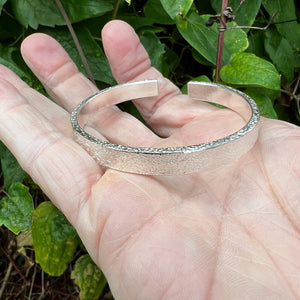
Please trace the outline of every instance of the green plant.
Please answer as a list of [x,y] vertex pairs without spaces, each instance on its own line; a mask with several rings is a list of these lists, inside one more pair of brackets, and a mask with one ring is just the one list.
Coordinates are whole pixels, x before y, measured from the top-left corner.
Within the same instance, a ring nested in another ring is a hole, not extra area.
[[[43,87],[24,63],[19,50],[21,41],[28,35],[36,31],[47,33],[57,39],[64,47],[82,72],[86,74],[101,88],[115,84],[102,48],[100,33],[104,24],[114,18],[122,19],[133,26],[150,56],[153,65],[185,91],[186,81],[193,80],[218,81],[223,84],[231,85],[242,90],[251,96],[258,104],[262,115],[300,124],[299,94],[300,70],[300,27],[297,19],[300,15],[299,2],[291,0],[222,0],[199,1],[185,0],[159,0],[137,1],[103,0],[50,0],[0,0],[0,63],[9,67],[33,88],[45,94]],[[34,281],[33,264],[38,263],[44,271],[52,276],[63,276],[72,269],[71,277],[81,289],[80,295],[81,299],[94,299],[100,296],[106,282],[102,272],[91,262],[74,229],[60,212],[47,200],[40,190],[20,167],[13,156],[4,145],[0,143],[1,177],[0,224],[3,229],[0,236],[1,250],[10,261],[8,271],[14,267],[25,286],[28,280]],[[27,265],[26,270],[20,270],[16,261],[17,253],[21,253]],[[137,112],[131,104],[126,104],[123,108],[137,116]],[[4,291],[7,281],[3,280],[0,289],[0,298]],[[7,237],[15,243],[14,247],[4,241]],[[227,10],[225,16],[224,9],[228,5],[232,10]],[[76,35],[70,33],[70,23]],[[31,257],[34,248],[35,258]]]

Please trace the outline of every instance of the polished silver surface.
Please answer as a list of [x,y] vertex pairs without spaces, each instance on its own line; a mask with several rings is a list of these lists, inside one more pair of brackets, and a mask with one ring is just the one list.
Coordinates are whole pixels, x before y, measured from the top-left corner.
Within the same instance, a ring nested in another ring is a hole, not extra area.
[[245,121],[245,126],[234,133],[219,139],[206,143],[177,147],[156,148],[148,147],[136,147],[111,143],[102,139],[101,135],[88,133],[85,129],[87,123],[92,112],[126,101],[148,97],[158,96],[158,87],[157,80],[143,80],[145,81],[132,82],[119,85],[102,90],[82,101],[74,110],[71,114],[71,121],[74,132],[75,140],[86,149],[88,153],[102,165],[106,167],[126,172],[149,175],[171,175],[186,174],[200,171],[206,169],[221,166],[239,158],[250,150],[257,140],[259,117],[259,111],[255,102],[247,95],[230,87],[212,83],[200,82],[190,82],[188,85],[188,96],[193,99],[221,105],[234,111],[240,115]]

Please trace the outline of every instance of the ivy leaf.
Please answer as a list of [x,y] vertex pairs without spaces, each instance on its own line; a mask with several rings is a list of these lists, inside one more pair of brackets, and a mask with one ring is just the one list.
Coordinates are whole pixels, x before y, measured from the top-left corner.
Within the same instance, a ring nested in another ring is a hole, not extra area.
[[[109,85],[114,85],[115,81],[112,75],[108,61],[103,51],[91,35],[88,29],[81,24],[81,26],[73,26],[88,63],[92,73],[95,80],[105,83]],[[55,28],[43,28],[41,31],[51,36],[57,40],[64,48],[68,53],[79,69],[82,73],[86,74],[85,69],[71,35],[66,27],[57,27]]]
[[274,64],[277,68],[287,80],[288,82],[292,82],[294,78],[294,68],[295,62],[293,49],[287,40],[283,37],[275,30],[270,29],[265,32],[265,47],[266,51]]
[[[188,41],[191,46],[195,49],[209,62],[214,65],[216,64],[218,37],[219,33],[217,24],[212,25],[211,27],[207,27],[206,23],[211,15],[203,15],[199,16],[196,12],[191,12],[186,18],[188,25],[186,29],[184,29],[179,26],[178,25],[178,29],[182,36]],[[222,61],[223,65],[228,63],[232,55],[236,53],[242,52],[246,50],[248,46],[248,41],[246,33],[241,29],[236,29],[232,30],[225,31],[223,54]],[[236,26],[235,22],[231,22],[228,26]]]
[[160,24],[170,25],[176,23],[171,18],[166,12],[162,5],[160,0],[151,0],[147,1],[144,7],[144,11],[146,18],[153,20],[153,22]]
[[0,204],[0,225],[4,225],[15,234],[18,234],[22,231],[26,231],[30,230],[32,223],[32,217],[34,210],[32,197],[29,192],[29,188],[17,182],[12,184],[9,188],[7,192],[8,196],[1,199]]
[[251,85],[255,86],[259,86],[274,90],[280,90],[280,76],[277,71],[273,64],[263,59],[258,57],[251,53],[240,53],[233,56],[229,64],[223,67],[220,72],[220,76],[223,81],[229,84],[247,86]]
[[74,269],[71,274],[71,277],[80,288],[80,296],[79,294],[81,300],[91,300],[98,299],[104,288],[107,282],[106,279],[100,269],[97,267],[88,254],[82,256],[76,261]]
[[297,19],[295,11],[295,4],[293,0],[263,0],[262,3],[265,8],[271,17],[276,11],[278,13],[274,20],[275,25],[280,34],[281,34],[288,40],[290,44],[296,51],[300,51],[300,28],[297,22]]
[[168,14],[171,18],[171,19],[175,20],[179,17],[181,18],[186,16],[190,9],[193,3],[193,0],[160,0],[161,3],[163,7]]
[[[247,26],[251,26],[254,22],[257,14],[258,14],[261,4],[262,0],[253,0],[249,1],[245,1],[242,5],[237,12],[235,16],[235,22],[239,25]],[[218,15],[221,11],[222,3],[222,0],[212,0],[211,2],[212,6]],[[231,7],[234,11],[239,5],[241,1],[242,0],[229,0],[227,6]]]
[[43,270],[51,276],[59,276],[64,273],[68,264],[73,258],[77,246],[79,242],[77,234],[75,230],[66,219],[62,213],[52,204],[49,202],[42,202],[35,211],[33,218],[32,232],[33,244],[34,245],[36,261],[40,264]]
[[[54,0],[51,1],[47,0],[11,0],[13,10],[16,17],[23,26],[27,28],[29,24],[33,29],[37,29],[39,25],[44,25],[53,27],[56,25],[66,25],[65,21],[59,9]],[[113,0],[60,0],[69,18],[72,23],[105,14],[113,9]]]
[[265,117],[274,119],[278,119],[277,113],[276,112],[273,106],[273,103],[270,97],[264,91],[264,89],[254,88],[246,88],[245,93],[251,97],[255,101],[258,106],[261,115]]
[[19,164],[13,155],[5,146],[1,141],[0,144],[0,152],[1,166],[4,179],[4,188],[7,189],[12,184],[16,182],[22,182],[26,174],[20,166]]

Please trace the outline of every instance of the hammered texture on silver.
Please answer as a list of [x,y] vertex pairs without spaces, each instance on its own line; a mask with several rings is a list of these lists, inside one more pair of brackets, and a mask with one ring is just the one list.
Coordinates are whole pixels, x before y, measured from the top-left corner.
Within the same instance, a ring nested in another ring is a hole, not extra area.
[[[151,91],[147,91],[146,95],[143,94],[143,87],[150,83],[153,89],[153,80],[129,83],[107,89],[100,92],[90,97],[85,100],[75,108],[71,115],[71,120],[75,135],[75,139],[100,165],[117,170],[133,173],[149,175],[173,175],[186,174],[196,172],[221,166],[238,159],[252,148],[256,141],[258,132],[259,111],[254,101],[248,96],[232,88],[215,84],[207,83],[193,82],[195,88],[206,88],[210,94],[216,91],[222,96],[216,97],[216,103],[223,104],[222,94],[222,90],[235,95],[230,101],[235,105],[240,106],[240,101],[244,101],[247,105],[241,106],[245,111],[240,114],[246,119],[248,118],[246,125],[235,133],[220,139],[203,144],[178,147],[161,148],[135,147],[114,144],[99,139],[87,133],[78,122],[78,116],[81,110],[87,103],[104,94],[113,91],[121,86],[125,94],[127,88],[132,95],[137,84],[139,87],[139,92],[136,97],[140,98],[151,95]],[[213,99],[201,99],[201,94],[198,99],[214,102]],[[118,99],[114,99],[113,102],[118,104]],[[234,98],[237,94],[237,99]]]

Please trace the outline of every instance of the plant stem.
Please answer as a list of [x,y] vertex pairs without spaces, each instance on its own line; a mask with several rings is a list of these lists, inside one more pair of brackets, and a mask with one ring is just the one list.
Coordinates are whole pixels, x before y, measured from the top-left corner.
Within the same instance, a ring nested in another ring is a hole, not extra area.
[[238,6],[234,11],[232,14],[235,15],[237,12],[239,10],[246,0],[241,0],[239,5]]
[[34,283],[35,282],[36,272],[37,265],[35,264],[34,268],[34,272],[32,278],[31,277],[31,282],[29,294],[29,299],[31,299],[32,292]]
[[22,278],[26,285],[28,284],[28,283],[25,277],[21,272],[14,262],[12,258],[10,256],[0,244],[0,249],[10,262],[10,263],[12,266],[17,272],[21,278]]
[[114,6],[113,12],[112,15],[112,19],[116,19],[117,15],[121,0],[116,0]]
[[216,74],[215,81],[217,82],[221,81],[220,78],[220,70],[222,66],[222,58],[224,43],[224,36],[226,28],[226,18],[223,13],[226,8],[228,4],[228,0],[223,0],[222,3],[220,22],[220,24],[218,28],[219,31],[218,42],[217,58],[216,63]]
[[269,28],[277,14],[278,14],[278,11],[276,11],[271,17],[266,26],[262,27],[248,26],[239,26],[231,27],[227,27],[226,30],[235,29],[250,29],[266,31]]
[[13,266],[11,262],[10,263],[6,272],[2,285],[0,291],[0,299],[2,299],[2,296],[7,283],[11,273],[12,267]]
[[68,28],[73,39],[79,54],[86,71],[89,78],[96,86],[96,84],[92,74],[85,56],[78,39],[68,16],[60,0],[55,0],[58,7],[62,15],[66,22]]

